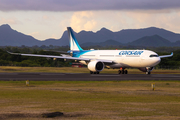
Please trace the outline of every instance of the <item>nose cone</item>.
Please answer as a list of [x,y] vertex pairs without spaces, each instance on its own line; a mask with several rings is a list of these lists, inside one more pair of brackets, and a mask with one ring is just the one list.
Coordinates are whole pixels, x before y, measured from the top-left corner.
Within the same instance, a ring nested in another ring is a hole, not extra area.
[[160,57],[154,57],[152,60],[152,66],[155,66],[159,64],[161,60]]

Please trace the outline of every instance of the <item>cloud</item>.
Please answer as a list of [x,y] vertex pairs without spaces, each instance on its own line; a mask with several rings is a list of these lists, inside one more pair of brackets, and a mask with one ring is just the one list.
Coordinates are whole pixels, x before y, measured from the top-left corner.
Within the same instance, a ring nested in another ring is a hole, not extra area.
[[39,11],[79,11],[106,10],[153,10],[172,9],[179,9],[180,7],[180,0],[1,0],[0,3],[0,10],[3,11],[13,11],[17,10],[24,11],[22,10]]
[[88,31],[92,30],[96,27],[97,23],[94,18],[95,18],[94,13],[95,12],[89,11],[84,11],[80,12],[75,12],[72,16],[70,26],[73,27],[76,32],[78,32],[82,30],[88,30]]
[[15,18],[0,18],[0,24],[14,24],[12,25],[16,24],[20,24],[22,23]]
[[86,11],[64,12],[60,12],[38,11],[21,11],[1,12],[0,10],[0,25],[3,24],[8,24],[14,29],[25,34],[29,34],[38,39],[43,40],[44,40],[51,37],[59,39],[68,26],[71,26],[74,30],[75,32],[79,32],[83,30],[96,32],[102,28],[103,27],[104,27],[113,31],[119,31],[123,29],[137,29],[141,28],[152,27],[152,26],[162,28],[178,33],[180,33],[180,29],[178,25],[180,24],[180,10],[158,10],[158,12],[154,10],[131,10],[108,10]]
[[113,31],[119,31],[123,29],[135,29],[151,27],[157,27],[162,28],[175,32],[180,32],[180,30],[178,26],[180,23],[180,11],[176,11],[168,13],[164,12],[165,13],[154,13],[152,14],[148,12],[136,11],[137,12],[131,11],[85,11],[83,12],[74,12],[70,20],[71,22],[70,26],[74,29],[75,32],[79,32],[83,30],[96,32],[102,28],[103,27],[104,27]]

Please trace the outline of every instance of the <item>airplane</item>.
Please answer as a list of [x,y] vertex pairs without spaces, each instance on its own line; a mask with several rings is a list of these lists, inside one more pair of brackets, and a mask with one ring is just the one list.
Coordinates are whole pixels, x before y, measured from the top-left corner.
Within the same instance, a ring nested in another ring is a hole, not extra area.
[[70,43],[70,50],[66,52],[68,55],[65,54],[65,52],[62,52],[61,56],[45,55],[32,54],[14,53],[6,51],[8,52],[8,53],[16,55],[29,56],[41,57],[52,58],[58,58],[66,60],[74,60],[86,65],[88,66],[86,67],[90,70],[90,74],[99,74],[105,67],[108,68],[119,69],[118,72],[118,74],[128,74],[128,70],[127,72],[126,68],[137,68],[143,72],[146,72],[146,74],[151,74],[151,71],[155,68],[153,67],[157,65],[160,63],[161,59],[162,58],[171,57],[173,56],[173,52],[169,55],[158,56],[158,54],[152,51],[148,50],[96,50],[92,49],[88,50],[84,50],[80,47],[71,27],[67,27],[68,34]]

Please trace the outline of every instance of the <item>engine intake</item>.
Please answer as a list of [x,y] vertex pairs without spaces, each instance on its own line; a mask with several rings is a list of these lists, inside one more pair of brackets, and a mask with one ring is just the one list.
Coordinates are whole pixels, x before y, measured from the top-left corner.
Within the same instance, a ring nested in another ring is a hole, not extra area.
[[89,61],[88,68],[89,70],[93,72],[99,72],[103,70],[104,68],[104,63],[100,61],[91,61],[90,63]]

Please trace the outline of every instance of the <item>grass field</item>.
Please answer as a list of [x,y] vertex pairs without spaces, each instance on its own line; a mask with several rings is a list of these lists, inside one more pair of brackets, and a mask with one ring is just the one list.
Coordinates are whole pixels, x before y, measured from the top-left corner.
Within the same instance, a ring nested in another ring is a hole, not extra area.
[[[70,119],[77,120],[81,119],[94,120],[103,120],[120,119],[125,120],[154,119],[158,120],[171,119],[180,119],[180,82],[178,81],[110,81],[70,81],[72,82],[64,81],[30,81],[30,86],[26,86],[24,81],[0,81],[0,119],[24,120],[28,119],[36,120],[53,119]],[[22,67],[0,66],[0,72],[26,72],[69,73],[89,73],[89,69],[85,68],[59,67]],[[180,74],[180,70],[153,70],[152,74]],[[53,118],[44,118],[43,115],[52,113],[55,112],[62,112],[64,115]],[[101,73],[117,74],[117,69],[104,69]],[[145,74],[137,69],[136,69],[128,69],[129,74]],[[156,87],[154,92],[151,88],[151,83],[155,83]]]
[[[26,120],[33,119],[31,120],[58,119],[70,119],[77,120],[81,119],[94,120],[102,120],[119,119],[126,120],[137,119],[135,120],[143,119],[147,120],[148,119],[158,120],[171,119],[180,119],[180,81],[123,81],[119,82],[115,81],[105,81],[101,82],[91,81],[73,81],[69,82],[65,81],[30,81],[30,85],[28,88],[25,84],[25,81],[0,81],[0,119]],[[42,115],[44,113],[51,113],[53,112],[61,112],[65,115],[61,116],[57,116],[54,118],[43,118]],[[155,83],[156,85],[155,91],[151,91],[151,83]]]
[[[56,73],[89,73],[89,70],[86,68],[81,68],[65,67],[22,67],[6,66],[0,66],[0,72],[39,72]],[[156,69],[152,71],[152,74],[180,74],[180,70],[179,69],[175,70],[166,70],[168,69],[164,70],[158,69],[156,71]],[[145,73],[137,69],[126,69],[128,70],[128,74],[145,74]],[[118,69],[104,69],[101,73],[117,74]]]

